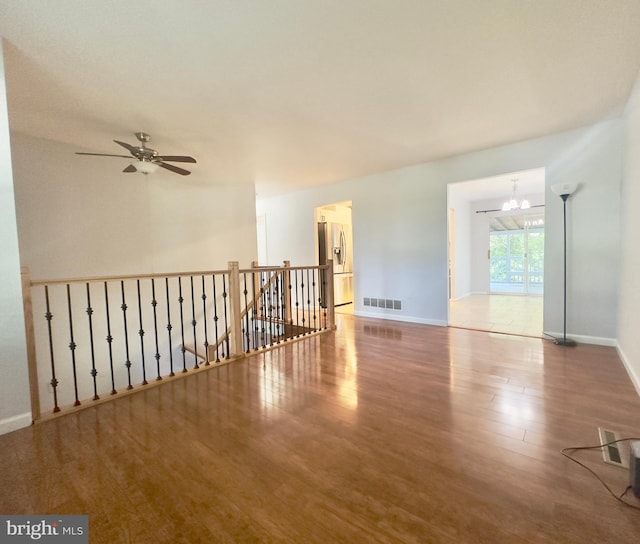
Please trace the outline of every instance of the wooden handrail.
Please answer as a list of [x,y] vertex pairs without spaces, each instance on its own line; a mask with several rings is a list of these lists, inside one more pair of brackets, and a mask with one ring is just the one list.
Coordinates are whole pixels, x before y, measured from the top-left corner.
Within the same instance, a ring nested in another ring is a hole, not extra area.
[[[157,375],[154,382],[186,373],[185,351],[196,357],[195,371],[199,369],[198,360],[203,360],[208,367],[214,350],[216,364],[223,364],[284,343],[335,329],[331,305],[321,307],[316,296],[316,283],[309,281],[325,283],[327,295],[332,293],[331,265],[290,267],[290,261],[284,261],[284,266],[259,266],[255,262],[251,268],[240,269],[237,262],[230,262],[227,270],[120,275],[31,280],[27,268],[22,269],[22,284],[32,416],[35,422],[43,417],[42,410],[49,413],[48,401],[37,373],[47,375],[51,371],[50,389],[53,413],[57,413],[73,399],[77,405],[89,402],[86,391],[93,388],[93,401],[98,400],[110,390],[110,395],[119,395],[122,391],[149,385],[146,372]],[[209,345],[212,329],[207,330],[210,309],[214,310],[215,342]],[[296,310],[300,302],[303,314],[298,325],[291,295],[293,282]],[[183,352],[181,365],[173,360],[177,341]],[[202,292],[194,292],[193,279],[202,275]],[[106,334],[103,340],[98,340],[93,328],[96,324]],[[92,376],[83,385],[75,380],[86,371]],[[190,319],[194,331],[185,335],[186,319]],[[183,291],[182,284],[191,276],[191,290]],[[155,288],[164,283],[166,292],[157,297]],[[158,337],[165,322],[169,339]],[[34,322],[34,313],[43,315],[47,322]],[[65,368],[64,361],[71,356],[73,369]],[[76,356],[80,365],[92,367],[76,371]],[[152,351],[155,343],[155,364],[149,363]],[[100,361],[94,360],[94,347],[100,351]],[[186,303],[188,316],[183,316],[183,295]],[[161,306],[164,316],[156,315],[156,305]],[[139,340],[134,340],[133,331],[137,324]],[[196,296],[202,299],[196,316]],[[112,342],[116,337],[118,343],[112,351]],[[200,332],[204,332],[204,343],[200,342]],[[217,313],[221,304],[224,315]],[[210,276],[205,290],[205,276]],[[303,299],[298,299],[300,287]],[[226,343],[220,355],[218,349]],[[219,314],[224,320],[221,324],[218,319]],[[223,290],[215,290],[221,283]],[[213,302],[207,300],[213,293]]]
[[147,279],[168,278],[207,275],[219,275],[228,274],[230,270],[215,270],[199,271],[183,272],[161,273],[134,275],[95,276],[85,277],[56,279],[34,280],[29,281],[31,286],[51,285],[62,284],[112,281],[116,281],[136,279]]
[[[103,276],[93,276],[66,278],[48,279],[30,280],[29,286],[37,286],[63,284],[94,282],[115,281],[137,279],[168,278],[207,275],[220,275],[229,273],[229,269],[215,270],[176,272],[145,274],[115,275]],[[271,271],[281,271],[285,267],[271,266],[258,266],[258,267],[246,269],[239,269],[240,274],[247,273]],[[320,270],[327,269],[327,265],[316,265],[312,266],[304,266],[286,267],[289,271],[315,269]]]

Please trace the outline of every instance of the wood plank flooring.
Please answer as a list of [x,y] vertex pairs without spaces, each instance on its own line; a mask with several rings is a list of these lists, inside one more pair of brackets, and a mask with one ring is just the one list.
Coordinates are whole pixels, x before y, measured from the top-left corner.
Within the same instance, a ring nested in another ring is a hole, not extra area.
[[[628,436],[640,436],[640,402],[613,348],[595,346],[561,347],[540,339],[368,319],[339,314],[337,331],[229,365],[198,374],[0,437],[0,512],[4,514],[89,514],[91,543],[331,542],[536,543],[639,542],[640,512],[617,503],[591,475],[559,454],[562,447],[597,443],[597,426],[605,426]],[[581,452],[577,455],[620,493],[627,485],[627,471],[602,463],[600,452]]]

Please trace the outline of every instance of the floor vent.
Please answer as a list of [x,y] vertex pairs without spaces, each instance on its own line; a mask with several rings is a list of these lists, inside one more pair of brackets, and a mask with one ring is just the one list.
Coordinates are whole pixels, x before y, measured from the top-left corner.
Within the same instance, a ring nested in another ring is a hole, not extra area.
[[[619,442],[602,448],[603,456],[605,462],[611,464],[621,467],[629,468],[629,456],[630,454],[628,442]],[[619,432],[599,428],[598,430],[601,444],[610,443],[622,438]]]
[[365,297],[363,299],[363,305],[367,307],[374,307],[379,308],[396,310],[401,311],[402,309],[402,301],[398,300],[377,298]]

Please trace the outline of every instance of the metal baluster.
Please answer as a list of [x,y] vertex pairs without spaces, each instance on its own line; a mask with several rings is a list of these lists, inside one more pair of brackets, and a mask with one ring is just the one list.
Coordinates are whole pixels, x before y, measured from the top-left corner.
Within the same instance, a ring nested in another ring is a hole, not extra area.
[[178,300],[180,305],[180,318],[181,336],[182,344],[181,348],[183,361],[183,373],[187,372],[186,365],[186,351],[185,344],[184,325],[183,304],[184,300],[182,294],[181,277],[178,277],[179,292],[179,296]]
[[109,306],[108,289],[108,285],[106,281],[104,283],[105,303],[106,315],[107,335],[106,340],[108,345],[109,357],[110,372],[112,387],[111,395],[117,394],[115,386],[115,380],[113,360],[113,353],[112,346],[113,338],[111,334],[110,319]]
[[266,302],[265,309],[265,318],[267,325],[267,329],[268,341],[269,345],[273,345],[273,323],[271,318],[272,316],[271,292],[272,286],[270,280],[270,272],[265,272],[266,276],[266,281],[265,298]]
[[97,375],[98,373],[95,366],[95,351],[94,346],[93,327],[92,320],[93,310],[91,305],[90,292],[90,286],[88,282],[86,283],[87,301],[87,309],[86,311],[88,316],[89,330],[89,335],[91,355],[91,362],[92,366],[91,373],[93,381],[94,393],[93,400],[98,400],[99,398],[97,391]]
[[70,290],[70,285],[66,283],[67,300],[68,306],[69,326],[70,340],[69,349],[71,350],[72,362],[73,375],[74,389],[75,399],[74,406],[77,406],[81,404],[78,394],[77,375],[76,365],[75,350],[77,346],[75,343],[74,338],[72,315],[71,297]]
[[250,341],[250,327],[248,305],[248,299],[247,280],[246,273],[243,273],[244,285],[244,298],[245,306],[244,304],[245,312],[245,326],[243,331],[246,341],[246,348],[245,352],[250,353],[251,346]]
[[313,296],[312,300],[313,302],[313,330],[315,331],[319,330],[317,322],[316,299],[316,270],[315,268],[311,270],[312,278],[312,288]]
[[295,337],[299,335],[299,293],[298,274],[298,270],[295,270],[295,297],[296,319],[296,333]]
[[[288,296],[289,319],[290,331],[293,327],[293,314],[292,316],[293,309],[292,300],[293,302],[292,295],[292,288],[291,277],[292,275],[290,270],[287,277],[289,281],[287,287],[287,291],[286,296]],[[288,336],[291,338],[294,336],[293,332],[292,330]]]
[[213,293],[214,315],[214,326],[216,346],[216,363],[220,362],[219,352],[218,333],[218,321],[219,321],[217,309],[217,301],[216,284],[215,275],[212,275]]
[[263,322],[264,338],[263,343],[265,347],[272,342],[273,336],[271,333],[271,302],[269,292],[271,288],[269,284],[269,272],[265,272],[264,291],[264,304],[262,309],[263,319],[262,317]]
[[281,323],[280,300],[280,273],[277,271],[274,272],[275,277],[274,286],[275,312],[276,343],[279,344],[281,341]]
[[[223,279],[223,292],[222,297],[223,295],[224,317],[224,322],[225,332],[228,328],[227,300],[226,283],[226,276],[224,273],[222,277]],[[226,358],[229,359],[230,355],[230,340],[228,332],[225,337],[226,347]],[[225,356],[224,350],[222,355]]]
[[306,298],[307,306],[307,327],[305,330],[305,334],[307,334],[311,327],[311,295],[310,276],[310,272],[308,267],[306,271],[307,281],[307,300]]
[[153,310],[154,329],[155,347],[156,351],[154,356],[156,360],[157,374],[156,381],[162,380],[160,368],[160,358],[158,336],[157,313],[157,303],[155,291],[155,282],[154,278],[151,278],[152,292],[152,302],[151,302]]
[[170,375],[171,377],[175,376],[173,365],[172,340],[172,333],[171,335],[172,327],[171,323],[170,302],[169,279],[167,276],[165,279],[166,292],[167,312],[167,322],[168,340],[168,344],[170,364]]
[[60,407],[58,406],[57,389],[59,383],[56,377],[53,342],[52,327],[52,323],[53,315],[50,310],[49,294],[47,285],[44,285],[45,293],[46,309],[45,318],[47,322],[49,341],[50,361],[52,378],[50,382],[52,389],[54,401],[54,406],[53,413],[56,413],[60,411]]
[[271,282],[271,276],[269,271],[264,272],[263,288],[264,292],[263,317],[264,343],[269,345],[273,342],[272,319],[272,301],[271,299],[272,295],[271,291],[272,287]]
[[204,335],[205,337],[204,343],[205,353],[205,366],[210,366],[208,346],[209,346],[208,340],[207,319],[207,315],[206,300],[207,298],[205,286],[205,279],[204,275],[201,276],[202,282],[202,290],[203,312]]
[[320,277],[322,285],[319,296],[318,301],[322,310],[322,316],[324,323],[324,328],[327,329],[327,309],[328,303],[325,295],[325,303],[322,307],[322,293],[326,293],[326,279],[327,269],[325,268],[320,271]]
[[288,340],[289,336],[287,329],[287,315],[286,306],[287,288],[286,281],[287,275],[285,271],[281,271],[280,274],[280,299],[281,317],[282,329],[283,341]]
[[142,385],[147,385],[146,374],[145,359],[144,340],[144,336],[145,332],[143,328],[142,315],[141,293],[140,288],[140,279],[136,280],[137,286],[137,293],[139,316],[139,329],[138,333],[140,338],[141,354],[141,358],[142,376],[143,378]]
[[199,368],[197,350],[197,340],[196,327],[197,323],[195,315],[195,304],[194,287],[193,276],[190,276],[191,297],[192,315],[192,319],[191,323],[193,328],[194,356],[195,361],[194,368],[195,369]]
[[267,295],[265,287],[264,274],[265,276],[266,272],[260,272],[261,296],[261,323],[262,345],[263,348],[266,348],[267,339],[267,335],[266,324],[268,317],[267,312],[268,308]]
[[252,323],[253,345],[254,350],[259,349],[259,334],[258,317],[259,297],[255,297],[259,292],[256,285],[256,275],[254,272],[252,275],[252,290],[253,296],[252,319]]
[[126,356],[125,367],[127,368],[128,384],[127,389],[129,390],[133,388],[131,381],[131,364],[129,352],[128,331],[126,314],[128,307],[125,300],[125,294],[124,281],[121,281],[121,285],[122,303],[121,308],[123,312],[124,335],[125,341],[125,346]]

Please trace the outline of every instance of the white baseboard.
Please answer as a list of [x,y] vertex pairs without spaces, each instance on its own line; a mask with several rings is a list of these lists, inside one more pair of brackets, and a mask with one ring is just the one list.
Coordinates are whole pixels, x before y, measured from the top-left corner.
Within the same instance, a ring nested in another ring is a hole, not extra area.
[[625,368],[636,390],[636,391],[640,397],[640,373],[633,366],[630,361],[621,348],[617,342],[616,345],[616,349],[619,356],[622,361]]
[[32,423],[32,415],[30,411],[26,413],[22,414],[1,420],[0,421],[0,435],[4,434],[26,427],[30,426]]
[[449,324],[445,321],[439,320],[434,320],[410,316],[396,315],[389,313],[378,313],[358,311],[354,311],[354,316],[388,320],[412,323],[416,323],[428,325],[441,326],[445,327]]
[[[599,337],[583,335],[579,335],[567,334],[567,338],[574,340],[578,343],[616,347],[617,345],[617,340],[615,338]],[[551,339],[548,337],[557,338],[563,338],[563,333],[559,332],[545,331],[543,333],[547,339]]]

